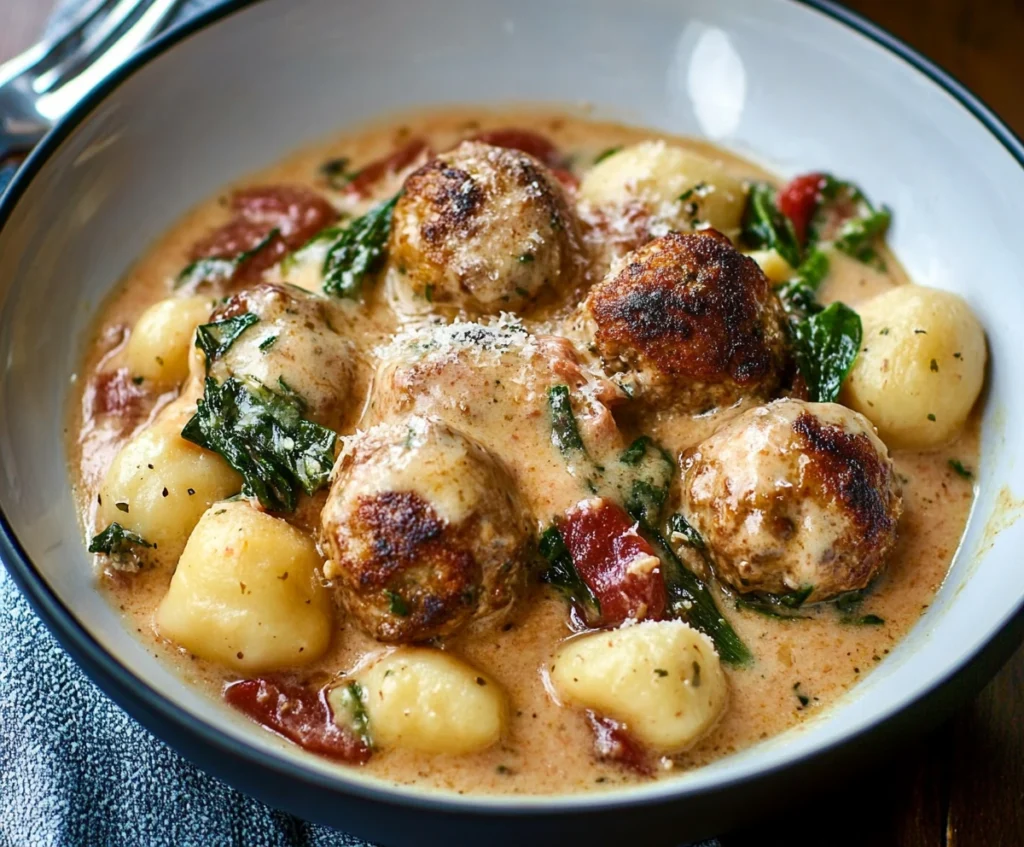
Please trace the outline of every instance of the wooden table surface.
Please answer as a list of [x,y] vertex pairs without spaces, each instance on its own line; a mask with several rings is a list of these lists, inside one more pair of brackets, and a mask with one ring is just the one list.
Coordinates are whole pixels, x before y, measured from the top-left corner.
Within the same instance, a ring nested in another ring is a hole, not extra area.
[[[747,847],[778,843],[856,847],[1022,847],[1024,843],[1024,651],[1023,647],[972,703],[941,729],[906,749],[894,750],[890,759],[878,761],[873,770],[824,795],[808,798],[776,820],[767,820],[750,830],[722,837],[723,847]],[[960,79],[1000,114],[1018,134],[1024,136],[1024,0],[847,0],[851,6],[911,44]],[[35,40],[55,0],[0,0],[0,62]]]

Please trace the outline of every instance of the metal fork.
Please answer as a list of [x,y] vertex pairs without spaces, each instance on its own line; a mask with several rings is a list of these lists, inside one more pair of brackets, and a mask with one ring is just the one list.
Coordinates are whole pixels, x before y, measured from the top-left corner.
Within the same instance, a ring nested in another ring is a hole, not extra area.
[[[0,165],[27,153],[57,121],[140,46],[166,25],[183,0],[85,0],[67,19],[58,30],[28,50],[0,66]],[[0,194],[14,169],[8,164],[6,170],[12,172],[6,179],[0,173]]]

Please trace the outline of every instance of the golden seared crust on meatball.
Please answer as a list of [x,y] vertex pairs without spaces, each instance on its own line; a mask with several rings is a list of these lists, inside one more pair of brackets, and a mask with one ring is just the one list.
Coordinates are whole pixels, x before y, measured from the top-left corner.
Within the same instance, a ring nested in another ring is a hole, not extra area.
[[668,404],[695,411],[731,404],[743,396],[768,397],[780,385],[787,358],[782,309],[769,281],[755,262],[738,252],[726,237],[711,229],[693,233],[669,233],[630,253],[589,295],[583,306],[585,328],[604,364],[612,370],[629,372],[643,396],[661,405]]
[[879,572],[896,541],[902,502],[900,484],[885,446],[863,415],[839,405],[787,399],[748,411],[692,450],[683,460],[682,501],[684,517],[701,533],[719,578],[741,592],[790,593],[812,587],[809,602],[825,600],[847,591],[863,589]]
[[402,305],[446,307],[488,315],[518,308],[571,277],[579,260],[577,224],[561,187],[542,163],[523,152],[468,140],[410,174],[393,214],[389,250],[389,284]]
[[207,372],[219,381],[235,376],[250,376],[275,391],[284,390],[295,393],[303,400],[309,419],[336,431],[341,429],[351,413],[351,393],[355,370],[355,350],[350,340],[332,325],[327,299],[287,284],[257,283],[233,295],[210,316],[211,323],[251,314],[257,317],[215,361],[207,363],[204,354],[196,350],[191,363],[194,378]]
[[414,416],[394,423],[378,426],[350,438],[322,513],[322,546],[329,557],[324,574],[337,581],[345,606],[367,632],[386,642],[412,642],[451,635],[472,621],[485,618],[499,619],[509,612],[523,592],[533,535],[513,482],[505,468],[481,446],[435,419]]

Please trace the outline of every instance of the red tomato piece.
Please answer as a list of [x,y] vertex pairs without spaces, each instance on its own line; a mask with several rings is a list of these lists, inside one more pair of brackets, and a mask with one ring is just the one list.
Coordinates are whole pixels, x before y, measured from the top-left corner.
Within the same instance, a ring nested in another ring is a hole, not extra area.
[[337,219],[337,213],[331,204],[314,192],[301,186],[260,186],[239,190],[232,195],[230,205],[234,217],[192,247],[191,259],[214,257],[231,258],[255,248],[275,229],[279,232],[272,240],[240,266],[234,275],[236,279],[252,279],[276,263],[291,250],[297,249]]
[[586,716],[594,735],[594,751],[597,759],[615,761],[640,774],[649,775],[652,769],[647,752],[642,746],[627,730],[623,725],[611,718],[600,716],[588,709]]
[[142,415],[147,394],[143,383],[136,383],[131,377],[126,367],[115,370],[100,372],[94,376],[87,390],[86,397],[91,416],[106,415],[114,415],[125,419],[129,422],[137,421]]
[[296,249],[302,246],[312,237],[335,221],[338,216],[333,206],[318,194],[302,186],[267,186],[241,190],[233,194],[231,207],[243,220],[264,225],[268,231],[276,227],[289,249]]
[[577,572],[593,593],[601,607],[601,625],[619,624],[628,618],[661,620],[665,614],[667,598],[659,561],[652,547],[638,532],[637,525],[620,506],[602,497],[581,502],[571,509],[558,525]]
[[391,176],[409,167],[422,157],[426,159],[433,155],[428,143],[423,138],[414,138],[387,156],[374,161],[363,167],[345,187],[344,190],[359,197],[368,197],[372,192],[372,187],[386,177]]
[[778,192],[777,204],[780,211],[789,218],[792,223],[800,245],[805,243],[809,224],[821,200],[821,193],[825,183],[825,175],[818,173],[811,173],[794,178]]
[[479,133],[471,139],[495,146],[510,149],[518,150],[534,157],[551,168],[557,168],[563,164],[563,158],[557,147],[546,137],[534,131],[514,128],[503,128]]
[[326,689],[314,690],[300,684],[265,678],[243,680],[227,685],[223,694],[225,701],[258,723],[313,753],[350,764],[363,764],[370,758],[371,749],[363,739],[337,725],[334,721],[326,696]]

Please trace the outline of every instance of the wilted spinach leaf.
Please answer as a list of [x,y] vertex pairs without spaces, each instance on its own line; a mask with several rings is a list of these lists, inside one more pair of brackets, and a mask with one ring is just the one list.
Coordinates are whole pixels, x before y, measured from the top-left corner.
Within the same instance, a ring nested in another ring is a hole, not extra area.
[[275,392],[250,377],[232,377],[220,384],[207,376],[203,398],[198,402],[197,411],[182,430],[182,437],[222,456],[243,478],[243,494],[256,497],[267,510],[289,512],[295,510],[298,487],[311,495],[326,484],[334,461],[335,432],[302,418],[302,404],[294,397]]
[[797,365],[807,385],[810,399],[815,402],[833,402],[838,395],[843,381],[849,372],[859,351],[862,338],[862,325],[859,315],[843,303],[835,302],[823,310],[808,316],[792,325],[792,338]]
[[586,620],[590,622],[599,620],[601,612],[600,603],[589,587],[578,574],[560,530],[555,526],[551,526],[540,536],[539,551],[549,565],[541,577],[542,581],[552,585],[560,590],[584,615]]
[[750,188],[742,221],[742,237],[747,245],[756,249],[774,249],[792,268],[797,268],[801,262],[801,249],[791,220],[777,208],[775,188],[766,183],[754,183]]
[[323,266],[324,292],[340,297],[354,298],[358,295],[363,278],[375,269],[383,258],[390,229],[393,210],[400,195],[396,194],[393,198],[378,205],[362,216],[353,220],[344,228],[331,230],[316,236],[314,240],[322,239],[328,234],[334,239],[327,251]]
[[259,321],[259,317],[255,314],[247,312],[236,316],[207,324],[200,325],[196,331],[195,346],[203,350],[206,357],[207,373],[211,364],[222,356],[242,334],[247,329]]
[[134,547],[155,548],[156,545],[147,541],[138,534],[124,528],[119,523],[114,522],[101,532],[94,536],[89,545],[88,549],[89,553],[101,553],[114,558],[119,558],[127,554],[135,554]]

